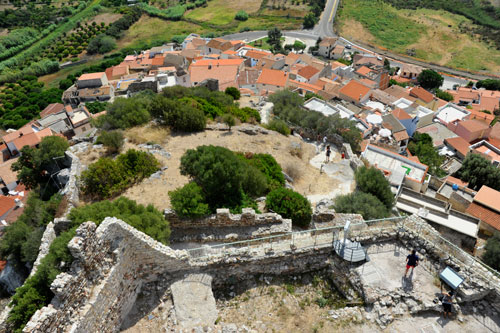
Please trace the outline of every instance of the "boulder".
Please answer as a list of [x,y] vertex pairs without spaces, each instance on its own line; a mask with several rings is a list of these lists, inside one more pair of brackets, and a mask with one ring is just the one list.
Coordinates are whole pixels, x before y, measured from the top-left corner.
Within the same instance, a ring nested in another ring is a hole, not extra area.
[[8,261],[4,269],[0,273],[0,289],[5,291],[7,293],[13,295],[16,289],[17,288],[23,285],[25,279],[25,275],[19,271],[11,261]]

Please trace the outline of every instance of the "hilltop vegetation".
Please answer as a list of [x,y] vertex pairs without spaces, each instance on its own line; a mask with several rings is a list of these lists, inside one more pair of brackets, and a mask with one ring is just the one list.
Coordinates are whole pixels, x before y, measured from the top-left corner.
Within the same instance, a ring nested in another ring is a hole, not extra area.
[[377,1],[365,0],[344,0],[337,15],[336,26],[340,33],[347,38],[360,41],[380,48],[415,57],[425,61],[465,70],[478,70],[500,71],[500,55],[498,51],[500,44],[500,21],[497,17],[498,9],[491,12],[491,7],[481,4],[477,1],[461,1],[457,0],[447,1],[428,0],[416,1],[384,0]]

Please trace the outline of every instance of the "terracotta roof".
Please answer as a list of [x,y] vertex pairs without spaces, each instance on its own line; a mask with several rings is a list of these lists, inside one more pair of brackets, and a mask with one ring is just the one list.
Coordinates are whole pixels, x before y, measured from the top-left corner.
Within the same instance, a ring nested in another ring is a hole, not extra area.
[[409,138],[408,134],[406,130],[404,130],[399,132],[393,133],[393,136],[397,142],[403,141],[404,140],[409,139]]
[[453,138],[446,138],[444,141],[464,156],[468,155],[469,149],[469,144],[467,141],[460,137],[455,137]]
[[324,37],[319,44],[319,46],[329,46],[335,44],[335,43],[337,40],[337,38],[331,37]]
[[412,119],[412,117],[406,112],[402,109],[401,108],[397,108],[391,113],[399,120]]
[[359,81],[368,86],[372,88],[376,88],[378,85],[375,81],[365,78],[360,79]]
[[365,95],[368,94],[371,89],[362,84],[357,81],[353,80],[350,81],[350,82],[341,88],[339,92],[342,94],[347,96],[356,101],[359,101],[361,97],[367,96]]
[[285,87],[288,77],[287,73],[282,71],[269,69],[264,68],[261,73],[257,81],[258,84],[265,84],[272,85],[280,87]]
[[155,57],[152,61],[151,65],[152,64],[154,66],[163,66],[164,64],[164,57]]
[[495,139],[500,140],[500,122],[497,122],[492,128],[490,133],[489,136],[491,138]]
[[105,72],[99,72],[95,73],[91,73],[83,74],[78,78],[79,81],[88,80],[101,79],[104,74],[105,76]]
[[7,160],[3,163],[0,164],[0,175],[3,180],[6,184],[9,184],[17,180],[17,172],[12,171],[11,168],[12,164],[16,162],[19,158],[15,158]]
[[0,195],[0,216],[1,216],[7,213],[7,212],[15,207],[15,201],[14,197],[8,196]]
[[366,75],[372,71],[371,69],[365,66],[361,66],[356,72],[362,75]]
[[50,128],[46,128],[38,132],[34,132],[21,136],[16,139],[12,141],[18,150],[27,145],[28,146],[34,146],[40,143],[43,137],[53,135],[52,131]]
[[245,55],[245,57],[255,59],[260,59],[267,56],[271,54],[272,53],[264,51],[256,50],[248,50]]
[[8,134],[2,137],[2,140],[6,143],[8,143],[19,137],[20,134],[24,134],[22,135],[28,134],[33,132],[33,129],[30,127],[26,127],[24,126],[18,130]]
[[500,214],[481,205],[474,202],[469,205],[470,206],[466,209],[466,213],[467,213],[478,218],[491,226],[496,229],[500,231]]
[[246,69],[242,71],[241,71],[238,76],[238,84],[239,86],[256,84],[259,76],[259,74],[258,70],[254,69]]
[[239,67],[243,62],[243,59],[222,59],[218,60],[200,60],[191,64],[188,71],[189,71],[191,82],[201,82],[207,79],[217,79],[219,82],[219,89],[222,90],[229,86],[237,86],[237,78]]
[[452,184],[456,184],[461,187],[466,187],[468,186],[468,182],[465,182],[457,178],[450,176],[449,175],[446,179],[447,182]]
[[290,80],[290,84],[291,86],[315,93],[316,93],[321,90],[321,87],[312,84],[300,82],[295,80]]
[[476,120],[467,120],[463,121],[460,121],[458,125],[459,126],[461,126],[470,132],[476,132],[488,129],[489,127],[488,125],[483,122]]
[[492,122],[495,117],[493,114],[489,114],[479,111],[483,109],[482,108],[481,106],[476,104],[477,105],[473,105],[473,109],[469,109],[468,111],[470,111],[471,115],[470,114],[470,119],[476,119],[480,121],[485,122],[488,124]]
[[410,95],[411,95],[420,99],[426,103],[428,103],[434,100],[434,95],[426,90],[420,87],[416,87],[410,90]]
[[312,78],[313,76],[319,72],[316,68],[313,67],[308,65],[298,70],[298,74],[308,80]]
[[477,193],[475,197],[474,196],[474,201],[479,203],[500,213],[500,192],[493,189],[487,186],[483,185]]
[[212,64],[212,67],[227,66],[237,66],[241,65],[244,61],[244,60],[240,58],[241,59],[219,59],[215,60],[211,59],[205,59],[199,60],[193,63],[192,63],[190,67],[207,67]]
[[58,113],[64,109],[64,105],[60,103],[51,103],[53,104],[50,104],[40,113],[40,117],[43,118],[51,114],[55,114]]

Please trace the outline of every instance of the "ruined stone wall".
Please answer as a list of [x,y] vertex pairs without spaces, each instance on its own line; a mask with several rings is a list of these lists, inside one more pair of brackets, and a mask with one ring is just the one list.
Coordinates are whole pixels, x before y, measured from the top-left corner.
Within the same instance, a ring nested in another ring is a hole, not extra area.
[[[185,274],[204,272],[214,275],[214,284],[224,284],[228,278],[242,279],[252,274],[296,274],[327,267],[331,246],[327,243],[317,246],[296,249],[291,245],[284,251],[264,251],[270,244],[255,247],[229,248],[224,252],[200,258],[190,257],[186,251],[174,251],[115,218],[107,218],[97,229],[93,223],[85,223],[77,230],[77,236],[70,242],[69,247],[75,259],[70,273],[59,275],[52,285],[55,296],[52,304],[36,312],[24,332],[50,332],[70,330],[74,332],[117,332],[124,317],[132,306],[143,283],[154,281],[159,278],[176,280]],[[448,265],[458,270],[466,279],[459,295],[461,301],[469,301],[489,297],[500,306],[499,280],[464,253],[443,241],[438,232],[417,216],[412,216],[399,223],[394,223],[383,230],[365,225],[353,232],[353,237],[364,244],[400,240],[407,247],[416,248],[428,258],[427,262],[434,267],[436,272]]]
[[231,214],[229,209],[222,208],[224,209],[217,209],[216,213],[208,216],[197,219],[186,219],[180,218],[172,209],[165,209],[164,214],[166,219],[169,221],[172,228],[188,228],[211,227],[243,226],[255,226],[269,224],[291,224],[291,220],[282,218],[279,214],[273,213],[256,214],[254,209],[250,208],[242,208],[242,214]]

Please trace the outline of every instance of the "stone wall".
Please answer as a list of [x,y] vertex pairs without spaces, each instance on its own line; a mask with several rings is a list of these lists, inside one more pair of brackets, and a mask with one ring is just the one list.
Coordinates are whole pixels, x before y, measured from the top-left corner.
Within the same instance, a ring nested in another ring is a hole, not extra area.
[[[97,228],[91,221],[81,225],[68,247],[75,259],[69,273],[60,274],[51,286],[55,297],[49,306],[37,311],[24,331],[39,332],[69,331],[74,332],[117,332],[123,319],[133,305],[142,285],[160,279],[177,280],[186,274],[204,272],[214,276],[214,285],[223,284],[229,278],[244,279],[251,274],[262,274],[277,275],[290,273],[296,274],[328,267],[331,257],[331,245],[323,242],[320,246],[297,248],[290,244],[279,251],[268,251],[269,244],[253,247],[229,248],[223,251],[198,258],[191,257],[186,251],[175,251],[159,243],[116,218],[108,218]],[[500,305],[499,297],[500,280],[462,251],[445,242],[436,230],[417,216],[412,216],[399,223],[392,223],[382,231],[376,225],[373,229],[365,223],[352,236],[364,244],[398,240],[409,248],[416,248],[428,257],[436,272],[447,264],[459,271],[466,279],[457,300],[464,302],[489,297]]]
[[188,228],[211,227],[255,226],[269,224],[291,224],[291,220],[282,218],[279,214],[273,213],[256,214],[254,209],[250,208],[242,208],[242,214],[231,214],[229,209],[222,208],[224,209],[217,209],[216,213],[209,216],[197,219],[186,219],[180,218],[172,209],[165,209],[164,214],[166,219],[169,221],[172,228]]

